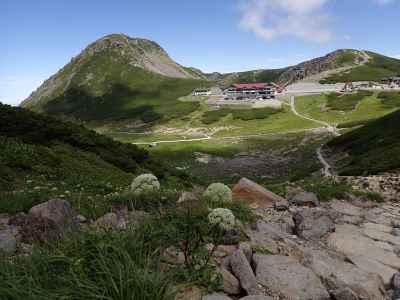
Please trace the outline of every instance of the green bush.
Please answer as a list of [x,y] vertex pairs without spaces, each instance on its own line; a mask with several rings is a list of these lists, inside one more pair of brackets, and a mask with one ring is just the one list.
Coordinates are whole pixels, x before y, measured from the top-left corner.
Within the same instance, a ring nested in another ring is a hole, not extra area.
[[222,118],[227,116],[231,114],[233,119],[247,121],[259,119],[265,119],[269,117],[274,114],[281,112],[281,110],[271,108],[249,109],[239,109],[223,108],[218,110],[208,111],[203,114],[202,121],[205,124],[210,124],[216,122]]
[[387,108],[399,108],[400,106],[400,92],[380,92],[378,95],[378,99],[380,99],[381,100],[383,105]]

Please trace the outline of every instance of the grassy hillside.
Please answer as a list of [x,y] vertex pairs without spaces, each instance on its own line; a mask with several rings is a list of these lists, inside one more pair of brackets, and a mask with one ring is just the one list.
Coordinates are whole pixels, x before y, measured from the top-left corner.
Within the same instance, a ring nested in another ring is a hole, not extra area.
[[349,154],[343,160],[339,162],[339,172],[343,175],[351,175],[374,174],[394,170],[400,168],[400,110],[368,124],[362,128],[355,130],[335,139],[328,143],[328,146],[335,151],[340,151]]
[[[48,80],[24,102],[21,106],[37,111],[55,115],[63,115],[85,121],[111,119],[136,119],[147,123],[159,120],[166,120],[192,112],[198,107],[198,103],[184,103],[176,100],[181,97],[190,94],[194,88],[211,85],[210,81],[173,76],[177,72],[184,72],[189,76],[197,77],[195,69],[184,68],[178,65],[169,58],[162,48],[153,42],[142,40],[127,40],[128,38],[121,35],[106,37],[90,45],[78,56]],[[172,76],[167,76],[162,75],[153,69],[162,70]]]
[[341,73],[332,75],[325,79],[320,82],[323,83],[334,83],[352,81],[379,81],[383,78],[389,76],[394,76],[400,74],[400,60],[393,58],[387,57],[376,53],[370,52],[366,53],[372,58],[368,63],[354,68],[348,71]]
[[[23,109],[0,104],[0,212],[26,210],[36,203],[50,198],[67,196],[73,201],[81,201],[83,206],[90,210],[92,214],[96,214],[96,205],[92,204],[106,194],[114,192],[123,186],[127,186],[131,181],[134,174],[150,171],[166,181],[181,175],[176,172],[168,173],[160,164],[150,159],[147,152],[135,146],[118,142],[77,125],[61,121]],[[97,204],[97,208],[106,209],[102,202]],[[85,201],[91,199],[90,203]]]

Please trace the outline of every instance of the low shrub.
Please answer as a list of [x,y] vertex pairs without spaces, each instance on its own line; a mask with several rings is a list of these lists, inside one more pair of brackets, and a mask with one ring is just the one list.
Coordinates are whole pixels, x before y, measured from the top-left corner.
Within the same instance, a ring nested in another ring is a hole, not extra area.
[[211,204],[217,202],[231,202],[232,200],[232,193],[231,189],[227,186],[221,183],[214,183],[210,185],[209,185],[205,192],[204,191],[203,197]]

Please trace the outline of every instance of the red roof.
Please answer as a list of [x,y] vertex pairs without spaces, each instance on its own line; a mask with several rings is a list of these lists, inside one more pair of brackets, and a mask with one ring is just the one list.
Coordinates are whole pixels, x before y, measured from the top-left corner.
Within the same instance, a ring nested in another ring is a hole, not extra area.
[[269,86],[270,86],[270,84],[264,83],[251,83],[247,84],[234,84],[233,86],[237,89],[260,89],[265,88]]

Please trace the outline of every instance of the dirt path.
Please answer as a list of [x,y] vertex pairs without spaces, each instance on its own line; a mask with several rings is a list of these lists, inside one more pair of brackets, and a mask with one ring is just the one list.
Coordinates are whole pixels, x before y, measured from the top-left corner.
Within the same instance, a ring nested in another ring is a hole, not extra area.
[[[322,125],[331,133],[335,136],[339,136],[341,135],[339,131],[338,131],[336,127],[324,121],[314,119],[303,115],[297,112],[295,104],[295,96],[291,96],[291,100],[290,104],[292,112],[299,117],[307,120],[315,122]],[[331,171],[332,167],[326,160],[323,156],[322,151],[322,149],[324,145],[321,145],[317,150],[316,154],[318,159],[323,166],[323,173],[324,177],[333,177],[333,175]]]

